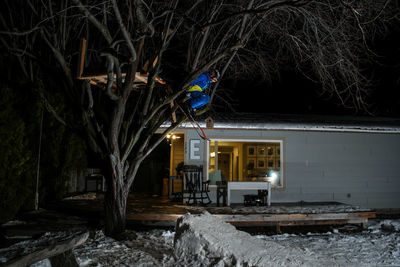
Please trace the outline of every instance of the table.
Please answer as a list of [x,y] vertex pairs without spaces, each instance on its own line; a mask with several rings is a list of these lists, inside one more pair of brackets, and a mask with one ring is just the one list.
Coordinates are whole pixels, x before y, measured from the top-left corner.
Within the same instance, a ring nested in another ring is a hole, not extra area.
[[263,182],[228,182],[227,185],[227,205],[230,206],[230,200],[231,190],[266,190],[268,191],[267,202],[268,206],[270,206],[271,192],[271,183],[266,181],[261,181]]

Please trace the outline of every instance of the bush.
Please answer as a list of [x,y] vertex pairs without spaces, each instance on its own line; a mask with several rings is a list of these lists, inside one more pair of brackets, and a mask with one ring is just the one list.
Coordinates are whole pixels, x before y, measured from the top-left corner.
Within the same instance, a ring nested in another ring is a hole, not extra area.
[[0,215],[1,213],[0,222],[4,222],[13,218],[18,211],[28,198],[32,198],[33,202],[34,168],[32,154],[29,148],[26,131],[26,124],[18,112],[16,112],[15,107],[18,103],[16,99],[16,95],[14,91],[7,87],[2,87],[0,95],[0,175]]
[[[40,82],[35,84],[10,82],[8,87],[3,85],[0,90],[0,186],[0,223],[13,219],[18,212],[34,209],[34,199],[36,184],[37,168],[41,114],[41,103],[32,88],[43,86]],[[40,164],[39,187],[39,206],[44,208],[49,201],[62,198],[66,192],[67,172],[72,169],[82,169],[86,167],[86,158],[84,144],[80,138],[58,122],[45,109],[44,114]],[[67,114],[62,105],[57,105],[59,114]],[[52,103],[60,103],[64,102],[57,99]]]

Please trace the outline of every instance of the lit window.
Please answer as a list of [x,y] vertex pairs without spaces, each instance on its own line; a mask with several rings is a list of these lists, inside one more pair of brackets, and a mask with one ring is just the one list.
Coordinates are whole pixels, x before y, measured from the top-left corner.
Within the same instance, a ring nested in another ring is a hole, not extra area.
[[236,181],[270,181],[273,187],[283,187],[283,174],[281,166],[282,157],[281,152],[282,141],[250,142],[219,140],[217,141],[210,141],[209,146],[209,176],[211,184],[215,184],[217,180]]

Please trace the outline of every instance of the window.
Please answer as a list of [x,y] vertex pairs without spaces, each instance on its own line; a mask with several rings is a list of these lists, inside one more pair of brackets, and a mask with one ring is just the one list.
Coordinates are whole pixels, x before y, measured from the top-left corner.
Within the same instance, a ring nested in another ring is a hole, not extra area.
[[256,141],[226,140],[213,140],[209,142],[209,153],[208,157],[209,177],[212,184],[216,184],[217,180],[235,181],[270,181],[274,187],[283,187],[283,172],[281,166],[281,162],[284,158],[281,154],[283,141],[281,140]]

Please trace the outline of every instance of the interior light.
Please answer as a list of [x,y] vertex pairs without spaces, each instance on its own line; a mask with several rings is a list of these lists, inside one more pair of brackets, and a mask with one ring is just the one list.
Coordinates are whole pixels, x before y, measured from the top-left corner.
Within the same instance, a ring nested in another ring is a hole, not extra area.
[[279,178],[279,172],[272,170],[271,170],[267,172],[266,177],[267,177],[269,182],[271,182],[271,184],[276,184],[278,182]]

